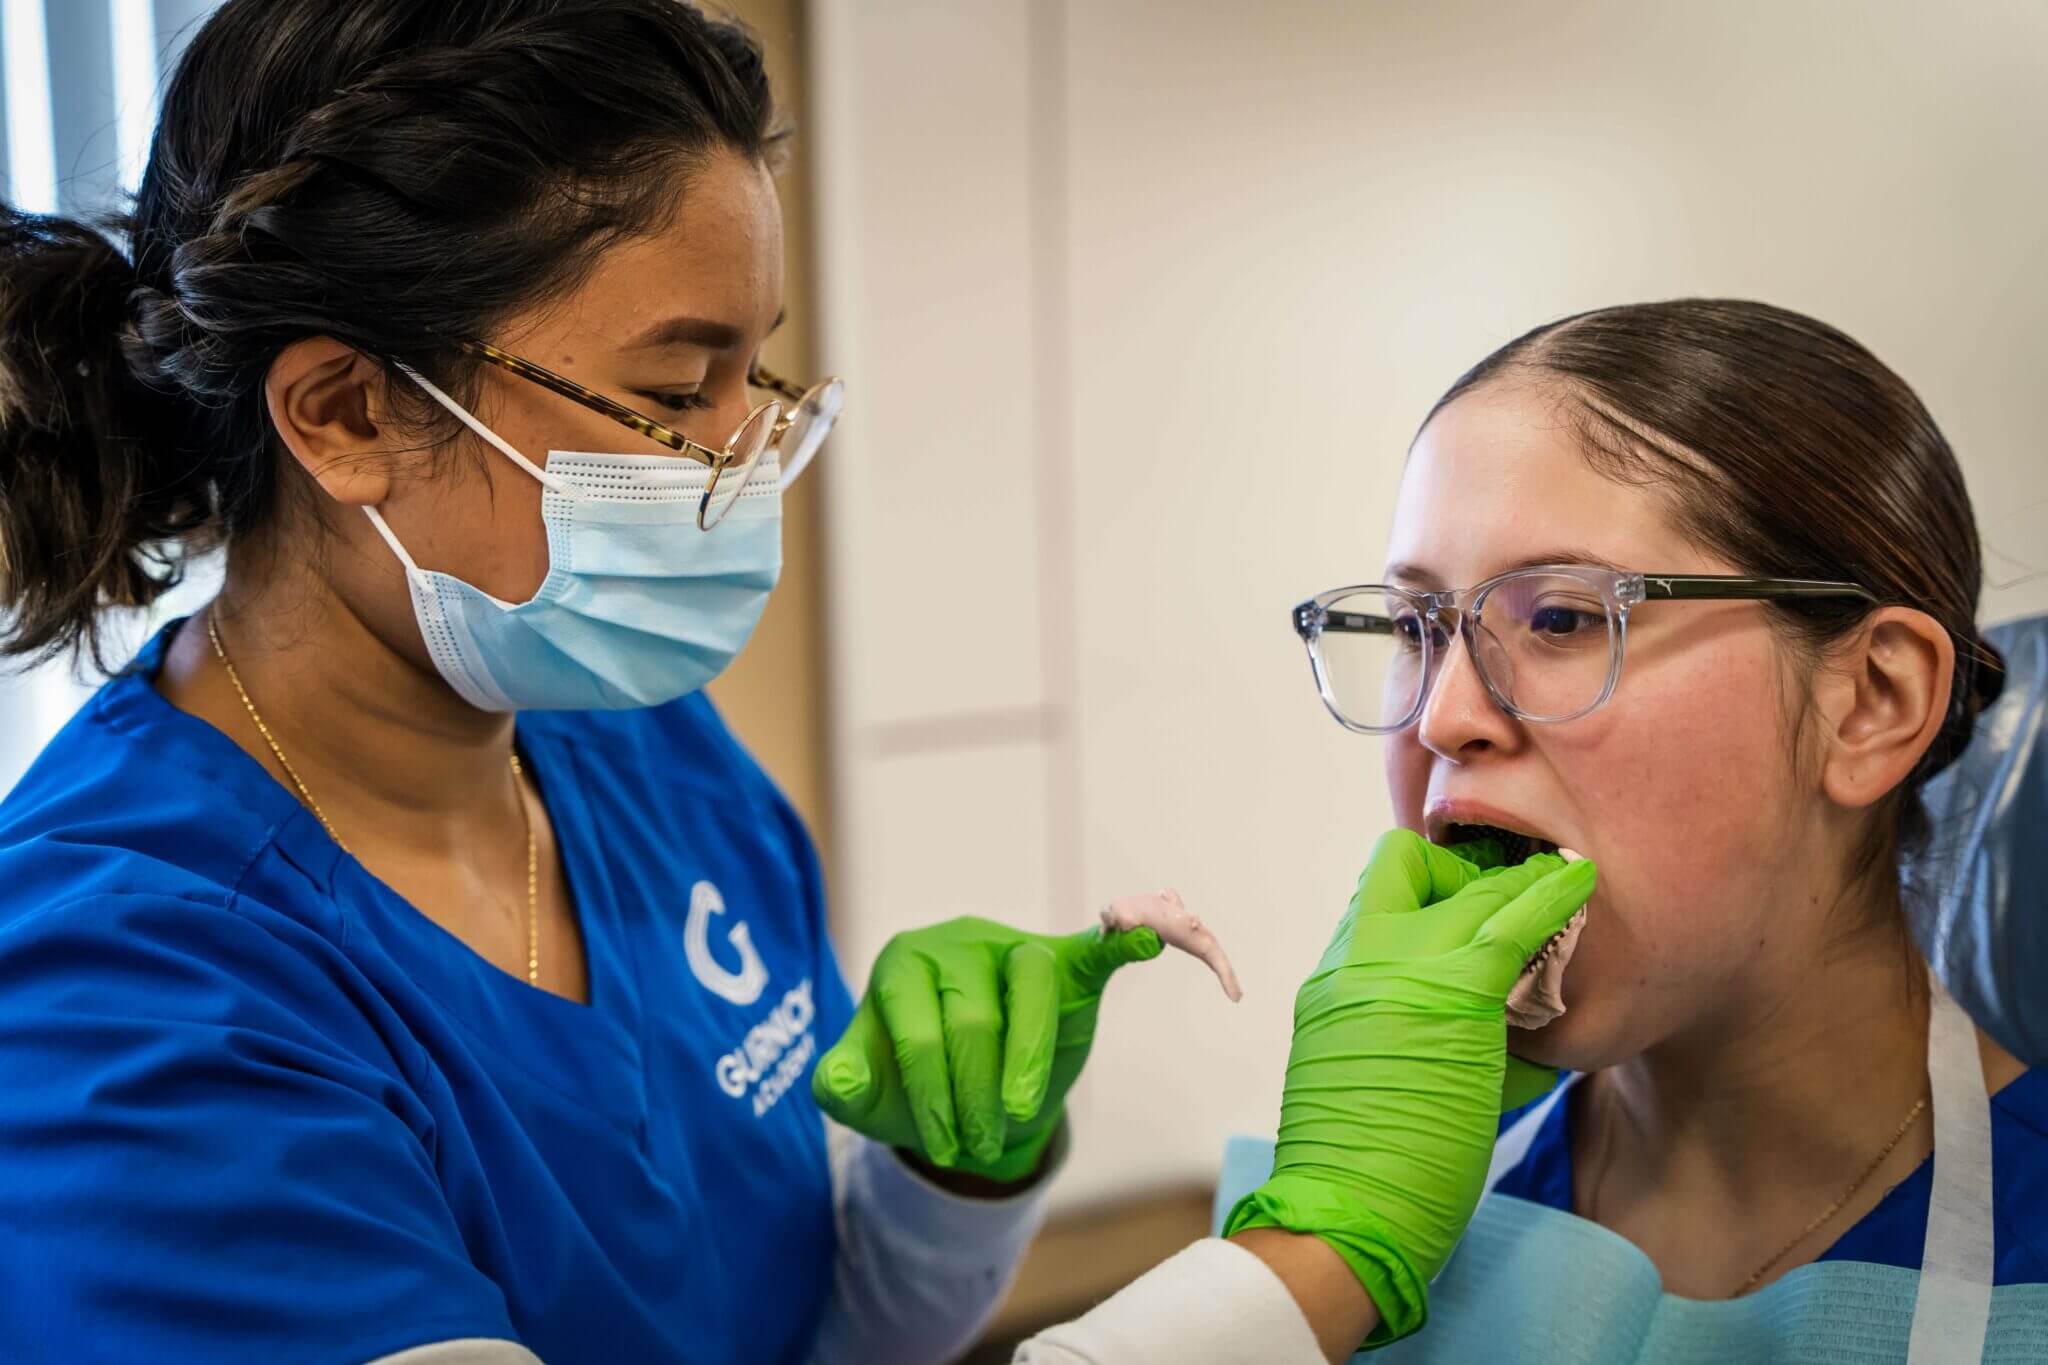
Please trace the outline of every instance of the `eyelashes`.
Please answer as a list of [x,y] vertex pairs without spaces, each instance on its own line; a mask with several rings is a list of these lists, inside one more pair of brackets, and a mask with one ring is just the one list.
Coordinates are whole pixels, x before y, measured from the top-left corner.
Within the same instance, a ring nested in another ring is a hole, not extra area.
[[694,391],[681,393],[675,392],[641,391],[640,395],[653,404],[671,413],[707,410],[716,405],[702,393]]

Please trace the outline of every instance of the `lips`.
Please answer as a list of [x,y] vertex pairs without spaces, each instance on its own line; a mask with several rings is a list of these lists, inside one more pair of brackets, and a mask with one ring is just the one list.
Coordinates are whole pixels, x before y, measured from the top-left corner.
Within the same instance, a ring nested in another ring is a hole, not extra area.
[[1508,811],[1474,802],[1446,801],[1433,806],[1426,817],[1426,837],[1440,845],[1452,845],[1486,839],[1499,846],[1506,864],[1515,866],[1535,853],[1556,853],[1561,841],[1552,838],[1534,823]]

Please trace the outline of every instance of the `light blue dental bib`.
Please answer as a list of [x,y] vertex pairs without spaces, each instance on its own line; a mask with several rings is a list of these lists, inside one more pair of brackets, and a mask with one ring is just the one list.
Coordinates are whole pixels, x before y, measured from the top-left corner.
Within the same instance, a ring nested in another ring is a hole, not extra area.
[[[1945,1365],[1978,1359],[1993,1365],[2037,1365],[2048,1360],[2048,1284],[1991,1287],[1989,1113],[1969,1020],[1937,984],[1929,1048],[1936,1112],[1936,1164],[1925,1263],[1920,1271],[1859,1262],[1824,1261],[1797,1268],[1756,1293],[1725,1302],[1692,1300],[1664,1293],[1655,1266],[1633,1243],[1587,1219],[1491,1190],[1521,1160],[1544,1119],[1570,1086],[1563,1086],[1501,1137],[1480,1206],[1457,1249],[1431,1286],[1429,1322],[1418,1334],[1354,1360],[1425,1365],[1473,1362],[1527,1362],[1531,1365],[1730,1365],[1803,1365],[1809,1363]],[[1273,1142],[1235,1137],[1226,1147],[1213,1224],[1272,1171]]]

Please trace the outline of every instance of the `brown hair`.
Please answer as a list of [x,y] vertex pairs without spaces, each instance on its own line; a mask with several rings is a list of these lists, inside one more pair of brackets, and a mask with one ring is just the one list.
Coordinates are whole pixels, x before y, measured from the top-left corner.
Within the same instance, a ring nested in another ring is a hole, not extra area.
[[[1922,848],[1930,832],[1919,790],[1967,746],[1978,715],[2003,686],[2002,661],[1974,624],[1981,580],[1980,547],[1972,508],[1952,449],[1912,389],[1862,345],[1830,326],[1789,310],[1743,300],[1683,299],[1593,310],[1538,327],[1497,350],[1451,385],[1429,416],[1489,379],[1519,374],[1555,384],[1589,461],[1609,478],[1660,485],[1669,493],[1681,531],[1751,575],[1853,581],[1874,593],[1880,604],[1909,606],[1932,615],[1957,642],[1951,697],[1943,727],[1905,782],[1889,797],[1857,859],[1864,871],[1896,870],[1899,857]],[[1770,604],[1773,623],[1813,657],[1854,628],[1873,609],[1866,602],[1824,601]]]
[[102,609],[149,604],[175,581],[184,558],[255,530],[270,518],[282,484],[262,388],[272,360],[291,341],[324,334],[390,366],[402,362],[463,394],[475,370],[456,342],[574,285],[602,247],[662,222],[695,165],[721,147],[766,157],[782,135],[757,45],[744,30],[678,0],[228,0],[195,35],[170,83],[133,213],[106,224],[27,215],[0,204],[0,656],[42,657],[78,644],[97,654]]

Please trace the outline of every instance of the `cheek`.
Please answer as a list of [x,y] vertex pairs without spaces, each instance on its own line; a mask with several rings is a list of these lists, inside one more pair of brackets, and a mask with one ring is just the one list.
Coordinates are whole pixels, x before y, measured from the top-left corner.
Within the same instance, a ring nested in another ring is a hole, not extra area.
[[1574,1065],[1607,1064],[1633,1054],[1716,1007],[1732,980],[1751,968],[1768,946],[1782,891],[1794,880],[1783,859],[1798,800],[1775,671],[1767,652],[1735,649],[1689,659],[1686,669],[1645,669],[1628,696],[1586,720],[1538,737],[1590,855],[1600,866],[1600,885],[1564,985],[1568,1014],[1541,1034],[1543,1059]]
[[1419,741],[1417,727],[1411,727],[1383,740],[1383,768],[1395,820],[1398,826],[1420,832],[1423,828],[1424,805],[1427,798],[1433,754]]
[[[547,541],[541,510],[543,486],[496,450],[479,445],[444,457],[420,500],[422,514],[413,519],[420,529],[407,538],[408,549],[422,568],[448,572],[500,600],[516,604],[528,600],[538,590],[548,571]],[[546,447],[528,448],[511,431],[495,428],[531,459],[544,466]]]

